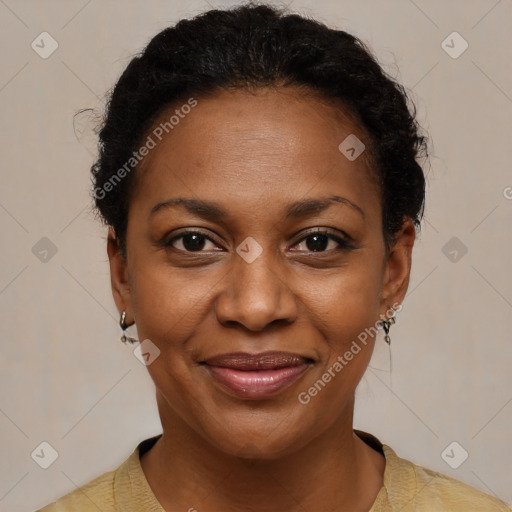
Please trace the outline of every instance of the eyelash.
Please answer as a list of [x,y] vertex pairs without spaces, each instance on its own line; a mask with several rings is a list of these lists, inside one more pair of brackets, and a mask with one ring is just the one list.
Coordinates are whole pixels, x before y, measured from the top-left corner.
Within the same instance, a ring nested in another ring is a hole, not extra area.
[[[320,251],[296,251],[300,253],[309,252],[315,254],[324,254],[332,252],[330,251],[348,250],[353,249],[353,247],[348,240],[343,238],[328,231],[322,230],[317,230],[306,233],[306,235],[294,244],[294,246],[303,242],[312,236],[319,235],[324,235],[338,243],[340,245],[335,249]],[[172,247],[172,245],[175,241],[180,239],[187,235],[194,234],[203,236],[206,239],[217,245],[215,241],[204,233],[197,230],[188,230],[190,231],[185,231],[167,241],[164,241],[161,245],[175,250],[182,253],[193,254],[199,254],[203,252],[209,252],[204,250],[196,251],[188,251]]]

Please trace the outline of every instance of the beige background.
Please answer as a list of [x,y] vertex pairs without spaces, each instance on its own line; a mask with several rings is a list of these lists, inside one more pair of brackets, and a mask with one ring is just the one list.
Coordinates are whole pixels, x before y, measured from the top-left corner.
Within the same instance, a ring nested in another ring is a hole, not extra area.
[[[161,28],[212,6],[231,5],[214,1],[56,1],[0,0],[0,36],[2,47],[0,94],[2,149],[0,207],[2,246],[0,253],[1,360],[0,433],[2,460],[0,471],[0,509],[12,512],[33,511],[106,471],[117,467],[142,439],[161,433],[152,384],[146,369],[119,340],[118,316],[111,296],[104,229],[89,211],[89,172],[94,146],[90,123],[83,116],[75,121],[80,143],[73,132],[73,114],[82,107],[101,108],[103,96],[130,60]],[[451,1],[405,0],[383,1],[296,1],[290,6],[364,38],[376,52],[382,64],[411,90],[419,111],[419,119],[433,140],[425,223],[415,250],[411,285],[397,324],[392,329],[393,372],[389,373],[389,350],[380,336],[373,360],[359,387],[355,427],[371,432],[405,458],[457,478],[511,503],[512,413],[511,359],[512,279],[510,270],[512,199],[510,121],[512,114],[511,34],[512,4],[509,0]],[[30,46],[42,31],[48,31],[60,46],[48,59],[42,59]],[[440,43],[455,30],[470,44],[467,50],[455,60],[446,53]],[[455,440],[470,454],[457,470],[447,465],[440,453]],[[53,445],[59,456],[45,471],[30,456],[43,440]],[[452,237],[458,237],[469,251],[455,263],[442,250]],[[45,263],[33,248],[45,236],[58,250]]]

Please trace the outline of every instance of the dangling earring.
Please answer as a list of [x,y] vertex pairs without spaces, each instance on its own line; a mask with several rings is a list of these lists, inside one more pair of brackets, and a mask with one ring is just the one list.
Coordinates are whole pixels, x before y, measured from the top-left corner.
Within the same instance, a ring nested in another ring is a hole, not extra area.
[[390,327],[396,322],[396,318],[393,316],[383,321],[382,320],[381,324],[385,332],[385,334],[384,338],[387,344],[390,345],[391,341],[389,334]]
[[385,333],[384,340],[388,344],[389,348],[389,357],[390,379],[390,383],[392,387],[392,361],[390,343],[391,345],[391,340],[389,334],[390,329],[391,325],[395,324],[396,320],[394,315],[380,322],[380,324],[383,328]]
[[123,311],[120,320],[120,326],[123,331],[123,335],[121,337],[121,341],[126,344],[128,342],[134,344],[132,343],[136,343],[140,340],[127,336],[126,335],[125,330],[126,330],[128,326],[126,323],[126,313],[127,312]]

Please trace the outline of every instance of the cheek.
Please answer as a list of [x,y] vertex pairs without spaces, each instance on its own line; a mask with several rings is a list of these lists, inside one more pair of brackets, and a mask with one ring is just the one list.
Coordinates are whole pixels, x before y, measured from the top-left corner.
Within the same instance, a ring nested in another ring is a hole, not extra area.
[[153,265],[148,265],[138,270],[137,279],[133,286],[132,301],[139,339],[144,340],[149,339],[157,346],[160,352],[157,358],[146,368],[158,389],[165,390],[166,399],[172,396],[174,408],[186,411],[188,403],[192,402],[195,385],[190,367],[191,361],[185,354],[187,341],[200,321],[197,317],[198,308],[201,303],[201,294],[202,286],[195,286],[189,281],[188,286],[180,280],[168,269]]
[[187,400],[191,400],[197,383],[193,381],[194,370],[193,354],[189,350],[190,343],[211,311],[212,307],[208,300],[209,292],[219,280],[220,276],[217,272],[205,272],[192,278],[192,271],[188,273],[182,269],[174,269],[165,264],[157,264],[150,260],[144,265],[140,259],[135,278],[132,284],[132,305],[137,326],[137,330],[140,340],[150,339],[160,349],[160,355],[146,368],[158,388],[172,390],[173,399],[185,405]]
[[315,307],[309,309],[315,311],[314,323],[316,331],[320,333],[319,352],[322,360],[303,388],[302,403],[309,403],[315,409],[318,420],[328,422],[333,420],[353,394],[366,370],[372,354],[379,317],[381,270],[377,264],[373,265],[362,256],[359,263],[338,271],[332,280],[323,283],[323,287],[310,288],[310,297],[315,297]]
[[132,302],[139,335],[151,339],[158,340],[162,343],[172,341],[176,343],[186,340],[200,320],[199,315],[203,314],[205,298],[208,294],[208,290],[215,284],[215,277],[206,273],[198,277],[179,269],[172,269],[169,265],[153,264],[149,262],[137,269],[136,278],[132,284]]
[[321,358],[316,369],[304,383],[303,387],[299,390],[298,401],[315,419],[318,426],[333,423],[349,403],[370,361],[373,349],[379,310],[378,292],[379,274],[367,271],[364,275],[347,273],[332,282],[328,289],[324,287],[324,293],[317,292],[314,322],[318,337],[318,352]]
[[332,350],[339,353],[344,351],[346,346],[367,328],[375,324],[378,319],[380,305],[381,275],[379,266],[361,258],[361,262],[343,269],[338,269],[329,279],[324,277],[321,281],[307,280],[302,293],[308,314],[314,314],[314,322],[327,340]]

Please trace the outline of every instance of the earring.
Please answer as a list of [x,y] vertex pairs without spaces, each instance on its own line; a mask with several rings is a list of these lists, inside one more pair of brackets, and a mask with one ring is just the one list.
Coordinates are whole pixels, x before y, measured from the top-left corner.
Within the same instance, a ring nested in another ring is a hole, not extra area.
[[384,338],[387,344],[390,345],[391,341],[389,334],[390,327],[396,322],[396,318],[393,316],[381,322],[381,324],[385,332],[385,334]]
[[126,322],[126,311],[123,311],[121,315],[120,322],[120,326],[123,331],[123,335],[121,337],[121,341],[126,344],[128,342],[134,344],[132,343],[136,343],[140,340],[128,336],[126,336],[125,331],[126,330],[128,326]]

